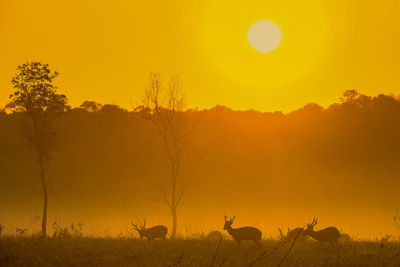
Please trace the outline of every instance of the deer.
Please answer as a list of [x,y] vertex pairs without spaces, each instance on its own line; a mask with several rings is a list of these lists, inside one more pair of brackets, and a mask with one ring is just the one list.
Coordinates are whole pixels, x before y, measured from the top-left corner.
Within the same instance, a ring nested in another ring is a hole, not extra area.
[[317,223],[318,222],[316,218],[314,216],[312,223],[308,224],[306,229],[305,232],[308,236],[309,235],[316,240],[322,243],[327,242],[325,243],[329,243],[333,246],[334,245],[338,246],[338,242],[340,235],[340,234],[339,230],[335,227],[329,227],[322,229],[318,231],[314,231],[314,227]]
[[261,246],[260,239],[261,241],[262,236],[262,232],[258,229],[254,227],[249,226],[237,228],[236,229],[232,228],[232,226],[233,222],[236,217],[236,216],[227,220],[227,216],[225,216],[225,223],[223,229],[223,230],[227,230],[227,231],[238,243],[239,246],[242,240],[243,241],[253,241],[257,246]]
[[207,236],[206,237],[207,240],[219,240],[223,238],[223,234],[220,231],[216,230],[214,231],[209,232]]
[[342,233],[340,236],[340,241],[344,242],[348,242],[352,241],[352,239],[349,234],[345,233]]
[[307,234],[305,233],[305,229],[301,227],[296,228],[291,230],[290,229],[289,227],[288,230],[286,237],[287,240],[293,240],[295,239],[299,241],[305,241],[307,237]]
[[131,223],[133,227],[139,234],[141,239],[143,239],[143,237],[145,237],[149,240],[151,240],[159,238],[165,240],[168,230],[168,228],[162,225],[157,225],[146,229],[146,221],[144,218],[144,222],[143,226],[141,226]]

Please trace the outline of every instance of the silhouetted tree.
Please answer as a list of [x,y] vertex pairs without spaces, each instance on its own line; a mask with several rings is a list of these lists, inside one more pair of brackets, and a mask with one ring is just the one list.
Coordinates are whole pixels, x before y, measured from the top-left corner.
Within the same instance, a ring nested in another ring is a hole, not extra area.
[[354,105],[358,107],[365,107],[371,102],[372,98],[363,94],[361,94],[356,90],[352,89],[354,90],[347,90],[343,93],[343,97],[341,98],[340,99],[342,103],[345,103]]
[[170,209],[172,217],[172,223],[171,238],[175,238],[177,227],[177,209],[181,201],[189,181],[189,177],[183,175],[181,171],[182,161],[182,153],[184,148],[187,144],[194,130],[194,123],[183,110],[184,106],[184,96],[182,92],[182,85],[178,76],[172,77],[169,82],[166,93],[165,103],[161,103],[163,98],[161,96],[163,87],[159,73],[150,73],[148,83],[148,87],[145,89],[142,109],[139,113],[154,124],[162,140],[169,168],[169,174],[166,183],[155,186],[162,198],[162,201],[166,203]]
[[84,101],[80,106],[80,108],[89,112],[95,112],[99,111],[102,107],[103,105],[99,103],[92,101]]
[[53,84],[53,80],[58,76],[58,72],[53,72],[49,69],[48,64],[42,64],[38,62],[32,62],[17,66],[18,73],[11,81],[16,91],[9,96],[11,102],[6,106],[14,111],[22,114],[23,122],[22,131],[37,157],[37,162],[39,169],[43,198],[42,231],[42,236],[46,236],[48,196],[48,185],[46,177],[46,167],[49,163],[51,152],[55,144],[56,129],[55,124],[56,119],[62,114],[69,109],[66,96],[62,94],[57,94],[57,87]]
[[128,111],[124,109],[117,105],[113,104],[107,104],[103,106],[102,107],[100,110],[101,113],[104,114],[114,115],[119,114],[128,114]]

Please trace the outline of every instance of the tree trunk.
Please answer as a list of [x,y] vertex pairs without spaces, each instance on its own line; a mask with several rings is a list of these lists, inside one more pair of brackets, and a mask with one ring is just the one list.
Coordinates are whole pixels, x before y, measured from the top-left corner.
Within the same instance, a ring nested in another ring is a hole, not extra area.
[[[177,192],[176,191],[177,178],[178,174],[177,175],[176,161],[176,157],[175,160],[171,160],[171,169],[172,181],[171,204],[172,223],[172,227],[171,236],[172,239],[175,239],[176,235],[177,225],[177,205],[178,205],[176,197]],[[173,157],[170,158],[174,159]]]
[[45,177],[45,166],[42,155],[41,157],[40,155],[39,160],[40,176],[41,180],[43,195],[43,205],[42,224],[42,237],[46,237],[47,235],[47,213],[48,199],[48,195],[46,182]]
[[177,208],[175,205],[171,207],[172,218],[173,220],[172,219],[172,224],[171,239],[174,239],[176,237],[177,223]]

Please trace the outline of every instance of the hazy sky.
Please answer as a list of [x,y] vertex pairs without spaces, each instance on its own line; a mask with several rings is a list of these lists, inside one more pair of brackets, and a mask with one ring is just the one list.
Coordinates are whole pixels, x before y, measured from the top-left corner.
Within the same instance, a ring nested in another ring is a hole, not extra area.
[[[356,89],[365,94],[392,93],[398,94],[400,54],[400,38],[398,31],[400,24],[400,2],[395,0],[368,1],[360,0],[322,0],[318,1],[276,0],[220,1],[202,0],[148,0],[144,1],[56,0],[0,0],[0,106],[5,105],[8,95],[12,90],[10,80],[15,73],[16,66],[27,61],[37,60],[49,64],[61,74],[56,83],[67,94],[73,107],[87,100],[93,100],[105,103],[115,103],[130,109],[130,102],[138,103],[149,71],[160,71],[166,80],[171,74],[178,73],[182,76],[189,106],[205,108],[220,104],[229,106],[235,109],[256,109],[266,111],[278,110],[289,111],[311,102],[327,105],[337,100],[345,89]],[[263,54],[253,49],[247,41],[247,32],[252,23],[264,19],[273,21],[281,28],[283,39],[278,49],[270,53]]]

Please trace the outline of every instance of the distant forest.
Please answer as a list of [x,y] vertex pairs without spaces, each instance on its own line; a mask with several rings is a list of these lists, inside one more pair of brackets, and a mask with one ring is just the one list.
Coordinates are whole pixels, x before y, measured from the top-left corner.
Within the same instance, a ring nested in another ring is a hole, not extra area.
[[[341,218],[353,218],[360,225],[351,230],[368,232],[368,228],[362,228],[363,218],[377,218],[377,222],[400,207],[400,98],[390,95],[367,96],[352,90],[345,92],[342,99],[326,108],[312,103],[287,114],[281,112],[235,111],[221,105],[207,110],[186,110],[198,117],[198,124],[185,154],[184,170],[192,174],[191,182],[179,213],[183,221],[181,231],[188,230],[185,222],[192,221],[195,225],[221,226],[223,213],[250,218],[262,225],[272,228],[287,221],[301,224],[299,217],[307,220],[314,215],[331,222],[339,221],[339,225],[350,227],[350,223]],[[98,103],[86,101],[79,107],[73,108],[60,118],[61,134],[57,137],[60,144],[53,154],[53,161],[48,174],[51,185],[50,222],[55,215],[67,222],[80,220],[89,225],[100,228],[104,225],[121,225],[121,221],[128,224],[130,219],[146,217],[152,222],[170,222],[169,216],[162,206],[153,200],[154,190],[152,185],[166,173],[165,163],[156,130],[150,123],[139,116],[139,110],[129,111],[116,105]],[[16,130],[21,122],[16,113],[10,115],[3,110],[0,114],[0,200],[1,220],[3,224],[21,224],[27,226],[41,212],[40,189],[37,180],[37,168],[20,132]],[[387,217],[387,225],[393,222],[391,217]]]

